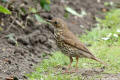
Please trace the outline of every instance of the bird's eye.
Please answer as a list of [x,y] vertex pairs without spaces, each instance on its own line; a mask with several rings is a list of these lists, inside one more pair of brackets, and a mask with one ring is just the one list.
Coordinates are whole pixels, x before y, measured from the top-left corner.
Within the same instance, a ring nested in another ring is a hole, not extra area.
[[58,24],[56,21],[54,23],[55,25]]

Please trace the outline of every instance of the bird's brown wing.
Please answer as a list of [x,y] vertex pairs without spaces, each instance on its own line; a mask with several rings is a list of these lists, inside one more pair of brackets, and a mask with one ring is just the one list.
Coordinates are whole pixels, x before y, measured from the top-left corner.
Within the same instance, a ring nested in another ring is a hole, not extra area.
[[93,57],[95,56],[87,49],[85,45],[80,42],[80,41],[72,32],[68,31],[64,31],[63,36],[63,38],[62,38],[65,43],[70,45],[80,50],[89,54]]
[[65,43],[74,47],[84,52],[86,52],[82,54],[87,57],[97,61],[105,65],[106,66],[108,65],[102,61],[94,56],[86,47],[85,45],[81,43],[79,39],[71,32],[70,31],[66,31],[64,30],[62,37],[62,39]]

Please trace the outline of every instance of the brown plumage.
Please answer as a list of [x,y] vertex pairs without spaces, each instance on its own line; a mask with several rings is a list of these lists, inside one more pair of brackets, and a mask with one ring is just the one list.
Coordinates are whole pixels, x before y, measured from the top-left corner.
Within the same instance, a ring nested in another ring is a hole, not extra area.
[[66,22],[59,18],[52,18],[51,20],[47,20],[56,28],[55,31],[55,35],[54,33],[57,45],[60,49],[65,55],[69,56],[70,60],[70,62],[69,69],[71,65],[71,64],[73,60],[72,56],[73,57],[76,57],[77,62],[76,63],[76,69],[78,64],[78,59],[84,57],[82,58],[87,58],[95,60],[105,65],[105,63],[100,60],[93,55],[84,44],[80,42],[80,41],[68,28]]

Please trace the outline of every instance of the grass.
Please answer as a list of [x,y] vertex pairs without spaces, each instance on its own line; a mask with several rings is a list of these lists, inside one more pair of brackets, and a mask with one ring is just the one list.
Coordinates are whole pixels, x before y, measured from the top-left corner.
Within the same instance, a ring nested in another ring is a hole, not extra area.
[[[119,68],[120,62],[120,35],[119,37],[120,31],[119,33],[120,25],[119,26],[120,18],[120,9],[115,9],[106,13],[105,20],[97,19],[99,23],[99,24],[96,25],[97,27],[93,29],[85,35],[82,35],[80,38],[80,40],[86,44],[90,44],[92,46],[88,47],[94,54],[96,56],[108,64],[108,65],[103,73],[115,74],[120,72],[120,66]],[[67,56],[64,56],[59,50],[58,52],[54,52],[52,56],[51,55],[49,59],[44,59],[40,65],[36,67],[35,72],[26,75],[29,77],[29,80],[83,80],[83,76],[79,74],[80,75],[67,74],[63,74],[55,75],[56,73],[60,73],[61,71],[61,67],[63,66],[67,66],[69,64],[69,60]],[[79,59],[79,69],[88,68],[99,68],[103,66],[103,65],[97,62],[92,60],[86,59],[82,58],[84,59]],[[97,76],[91,76],[93,77],[89,80],[94,80],[96,78],[100,78],[103,76],[99,75],[95,75]],[[72,65],[73,68],[75,65],[75,59]]]

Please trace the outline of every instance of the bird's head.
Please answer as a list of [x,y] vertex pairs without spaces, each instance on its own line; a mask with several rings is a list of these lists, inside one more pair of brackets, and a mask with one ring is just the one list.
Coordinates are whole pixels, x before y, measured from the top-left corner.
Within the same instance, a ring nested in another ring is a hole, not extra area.
[[53,18],[49,20],[47,20],[47,21],[52,24],[55,28],[60,29],[65,29],[66,25],[64,21],[62,19],[58,18]]

